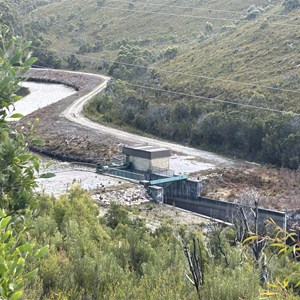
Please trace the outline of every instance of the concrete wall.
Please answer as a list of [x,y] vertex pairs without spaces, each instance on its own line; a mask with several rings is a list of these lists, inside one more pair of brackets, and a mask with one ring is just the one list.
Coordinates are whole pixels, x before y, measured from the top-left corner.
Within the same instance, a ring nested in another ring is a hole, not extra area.
[[164,193],[165,197],[172,197],[186,199],[198,199],[198,198],[201,193],[201,183],[202,182],[193,180],[187,179],[189,180],[178,181],[171,184],[170,185],[166,184],[164,187]]
[[[160,185],[160,186],[164,188],[164,196],[167,197],[172,197],[186,199],[198,199],[199,195],[201,194],[202,186],[200,181],[196,180],[186,179],[188,180],[177,181],[164,184]],[[169,177],[156,174],[152,174],[147,176],[146,177],[147,180],[153,180],[165,178]]]
[[162,187],[156,186],[149,186],[148,189],[148,191],[150,195],[154,200],[155,202],[160,204],[163,203],[164,199],[164,189]]
[[[185,199],[165,194],[164,203],[168,204],[198,213],[213,218],[221,220],[227,222],[232,222],[234,217],[236,217],[236,213],[240,206],[238,204],[222,201],[204,198],[199,197],[198,199]],[[277,225],[286,230],[286,213],[270,210],[259,208],[259,221],[262,225],[269,217],[273,219]]]
[[146,172],[151,169],[152,169],[152,167],[164,169],[168,169],[169,167],[169,158],[165,158],[149,159],[137,157],[130,156],[130,163],[131,161],[135,170]]
[[151,170],[153,166],[154,167],[164,169],[169,169],[169,158],[160,158],[156,159],[152,159],[151,162]]

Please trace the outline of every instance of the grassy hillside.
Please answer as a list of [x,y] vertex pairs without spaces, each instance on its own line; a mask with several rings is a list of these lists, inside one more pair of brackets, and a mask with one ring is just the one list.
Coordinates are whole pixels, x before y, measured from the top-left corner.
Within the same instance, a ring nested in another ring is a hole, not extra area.
[[[84,1],[55,1],[36,8],[21,17],[27,33],[36,40],[33,48],[42,65],[75,69],[83,69],[106,73],[124,82],[112,83],[106,96],[96,100],[86,108],[86,113],[92,118],[101,122],[111,122],[124,126],[134,127],[162,137],[259,161],[296,168],[300,165],[300,123],[298,114],[300,110],[299,100],[300,90],[300,39],[299,0],[255,1],[250,4],[240,0],[230,1],[217,0],[213,1],[126,1],[92,0]],[[277,110],[287,112],[282,115]]]
[[[107,59],[106,64],[111,64],[123,44],[149,49],[159,58],[169,46],[179,46],[179,53],[175,59],[154,61],[154,67],[159,69],[157,73],[162,84],[180,90],[188,90],[193,94],[223,98],[230,97],[230,100],[252,104],[299,112],[299,91],[295,91],[300,85],[299,73],[300,55],[299,51],[300,35],[299,9],[286,11],[281,1],[254,1],[250,7],[248,3],[240,0],[230,1],[219,0],[215,1],[166,1],[162,2],[144,1],[128,1],[90,0],[82,4],[82,1],[42,1],[43,3],[54,2],[32,10],[22,18],[24,24],[29,23],[32,30],[41,33],[44,41],[40,46],[63,52],[70,52],[88,57],[76,56],[90,69],[104,65],[103,61],[98,61],[93,58]],[[69,55],[55,52],[61,58]],[[192,74],[194,76],[182,75],[182,73]],[[283,104],[282,99],[288,102]],[[289,91],[278,91],[284,89]]]
[[[86,53],[91,52],[97,57],[106,57],[119,50],[120,45],[133,44],[156,50],[174,44],[182,46],[182,51],[188,51],[190,47],[198,44],[199,37],[202,33],[206,34],[206,23],[211,21],[215,32],[225,31],[227,27],[231,27],[231,23],[240,22],[242,27],[243,22],[252,11],[258,8],[266,10],[260,13],[266,17],[282,11],[280,1],[272,1],[273,7],[269,8],[268,1],[254,1],[251,7],[244,1],[237,0],[233,1],[166,1],[162,2],[144,1],[128,1],[90,0],[83,3],[79,1],[58,1],[34,10],[28,15],[24,15],[23,22],[31,24],[32,28],[43,27],[43,37],[50,41],[53,48],[57,50]],[[273,8],[276,2],[281,9]],[[96,49],[92,49],[96,43],[100,43]]]

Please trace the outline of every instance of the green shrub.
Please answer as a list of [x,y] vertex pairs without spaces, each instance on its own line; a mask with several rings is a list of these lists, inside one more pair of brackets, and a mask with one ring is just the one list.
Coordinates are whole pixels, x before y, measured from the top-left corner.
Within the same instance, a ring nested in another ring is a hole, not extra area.
[[208,273],[206,277],[206,284],[204,289],[205,299],[216,300],[234,300],[245,299],[249,300],[254,299],[258,299],[259,295],[259,280],[257,272],[253,268],[250,264],[244,262],[244,264],[233,269],[224,269],[224,267],[219,265],[210,265],[212,272]]

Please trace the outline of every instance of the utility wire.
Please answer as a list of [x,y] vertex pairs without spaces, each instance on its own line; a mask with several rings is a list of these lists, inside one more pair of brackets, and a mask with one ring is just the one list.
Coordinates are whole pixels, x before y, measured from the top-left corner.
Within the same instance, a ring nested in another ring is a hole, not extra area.
[[[197,42],[194,38],[193,40],[187,43],[180,44],[180,47],[186,47],[187,45],[196,44],[197,44]],[[257,84],[255,83],[251,83],[249,84],[236,81],[231,81],[234,82],[240,83],[244,85],[247,85],[252,86]],[[184,74],[186,75],[200,77],[213,80],[213,78],[207,78],[204,76],[195,75],[191,74]],[[264,86],[262,86],[260,87],[269,88],[274,90],[278,90],[279,91],[283,89],[281,89]],[[296,56],[300,54],[298,53],[297,53],[285,58],[286,59],[288,59]],[[52,25],[61,23],[63,21],[58,21],[53,23],[52,24]],[[291,92],[295,92],[296,91],[286,90],[287,91]],[[223,81],[224,80],[218,79],[214,79],[217,80]],[[278,64],[276,63],[271,64],[272,65]],[[163,71],[166,73],[169,71]],[[104,59],[99,58],[101,59],[99,60],[104,60]],[[114,20],[118,19],[118,20],[120,19],[116,18]],[[111,61],[107,60],[106,61],[110,62]],[[266,79],[263,81],[267,80],[269,79]],[[123,16],[122,20],[124,18]],[[141,67],[143,66],[138,66]],[[180,73],[183,74],[185,73]],[[170,73],[172,73],[171,71]],[[270,66],[270,63],[269,65]],[[157,68],[156,69],[157,71]]]
[[[235,14],[238,13],[247,13],[249,9],[237,10],[216,9],[214,8],[207,8],[188,6],[182,6],[174,5],[167,3],[166,4],[150,2],[145,2],[133,0],[133,4],[139,4],[156,6],[168,8],[171,7],[173,8],[186,9],[203,11],[214,12],[222,12]],[[71,3],[70,2],[69,0],[63,0],[65,1],[60,1],[60,3],[65,4],[70,3],[68,6],[71,7],[78,6],[82,6],[82,4]],[[127,0],[109,0],[108,3],[112,2],[113,3],[121,3],[128,4],[131,2]],[[267,16],[276,17],[283,17],[287,18],[291,17],[289,15],[279,14],[267,14]],[[105,5],[104,5],[100,7],[96,4],[95,5],[89,4],[83,4],[84,7],[90,6],[101,9],[105,7]],[[256,6],[255,2],[254,4],[248,3],[248,9],[252,6]]]
[[[300,114],[289,111],[277,110],[279,109],[266,108],[259,106],[248,104],[243,104],[243,103],[226,100],[219,99],[216,97],[208,97],[179,92],[168,90],[163,89],[159,88],[136,84],[125,81],[124,82],[125,84],[129,86],[146,89],[161,92],[163,92],[175,95],[182,96],[199,99],[209,101],[220,103],[223,103],[243,107],[260,110],[277,113],[283,114],[290,113],[294,115],[295,116],[300,116]],[[69,54],[77,56],[81,56],[86,57],[92,59],[99,59],[88,56],[74,54],[69,52],[48,50],[50,51],[57,52],[63,54]]]
[[[203,11],[214,12],[222,12],[235,14],[240,13],[247,13],[248,11],[247,9],[241,10],[228,10],[222,9],[206,8],[198,7],[184,6],[180,6],[168,4],[164,4],[158,3],[148,2],[134,1],[134,5],[137,4],[149,5],[153,6],[157,6],[167,8],[171,7],[173,8],[186,9]],[[289,15],[279,14],[267,14],[268,16],[275,17],[283,17],[287,18],[291,17]],[[115,2],[124,3],[128,4],[128,1],[120,0],[111,0],[108,2]],[[248,7],[255,6],[255,4],[248,4]]]
[[[181,17],[186,18],[201,19],[208,20],[229,21],[236,23],[249,23],[253,24],[254,21],[255,23],[256,24],[264,24],[264,21],[259,21],[261,22],[250,20],[235,19],[227,18],[216,17],[202,16],[193,15],[181,14],[169,13],[153,11],[149,10],[141,10],[125,8],[119,8],[110,6],[106,6],[98,7],[97,5],[85,4],[84,3],[84,7],[94,7],[95,9],[99,9],[99,11],[106,10],[112,10],[119,11],[142,14],[150,14],[166,16]],[[269,21],[269,25],[270,24],[281,26],[300,27],[300,24],[283,23],[279,23],[271,21]],[[68,6],[72,7],[77,6],[82,6],[82,4],[75,4],[73,3]]]
[[194,98],[211,101],[214,102],[224,103],[232,105],[254,109],[283,114],[291,113],[295,116],[300,116],[300,113],[296,113],[289,111],[277,110],[279,109],[266,108],[254,105],[248,104],[243,104],[243,103],[226,100],[222,100],[215,97],[207,97],[203,96],[195,95],[179,92],[172,91],[148,86],[130,83],[126,81],[125,82],[126,85],[145,89],[157,91],[182,96]]
[[78,57],[81,57],[94,60],[106,62],[119,64],[121,65],[134,67],[147,69],[150,70],[162,72],[172,74],[183,75],[192,77],[196,78],[200,78],[228,83],[235,83],[241,85],[252,87],[258,87],[276,91],[286,92],[299,94],[300,90],[295,90],[285,89],[267,86],[263,85],[258,85],[260,84],[255,82],[249,83],[241,82],[232,80],[220,79],[216,77],[212,77],[203,75],[199,75],[188,73],[181,72],[172,70],[173,71],[164,70],[162,69],[149,66],[134,64],[122,62],[117,62],[112,60],[101,58],[97,58],[92,56],[80,54],[64,51],[58,51],[60,50],[42,48],[31,46],[31,48],[53,52],[66,55],[74,55]]
[[[184,73],[176,71],[168,71],[156,68],[150,67],[146,67],[141,65],[117,62],[105,59],[98,58],[90,56],[77,54],[69,52],[35,47],[36,48],[42,50],[55,52],[63,54],[66,54],[84,57],[90,59],[98,60],[130,66],[135,67],[142,68],[146,68],[163,72],[181,75],[196,77],[211,80],[221,81],[229,83],[237,83],[241,85],[250,86],[257,86],[257,83],[248,83],[240,82],[229,80],[225,80],[207,76]],[[146,86],[135,84],[127,83],[125,84],[146,89],[154,90],[188,97],[192,97],[200,99],[218,102],[245,107],[258,109],[272,112],[283,113],[287,113],[287,111],[283,111],[275,109],[268,108],[231,101],[218,99],[219,98],[213,98],[172,91]],[[193,18],[223,20],[230,21],[236,21],[247,22],[244,20],[240,20],[221,18],[211,18],[191,15],[175,14],[142,10],[129,9],[125,9],[109,7],[103,7],[100,9],[110,9],[124,11],[142,13],[148,13],[167,16],[176,16]],[[273,90],[280,91],[290,92],[295,93],[299,93],[300,91],[269,87],[270,86],[259,86],[261,87]],[[300,26],[300,25],[290,24],[279,24],[277,25],[292,26]],[[299,115],[298,113],[294,115]]]
[[[122,80],[122,83],[123,81],[125,85],[146,89],[173,94],[181,96],[184,96],[192,98],[198,98],[204,100],[223,103],[245,107],[254,109],[267,111],[276,113],[287,114],[287,113],[291,114],[295,116],[300,116],[300,114],[289,111],[284,111],[275,109],[260,107],[261,106],[250,105],[232,101],[230,101],[219,99],[215,97],[207,97],[203,96],[195,95],[168,90],[142,85],[130,83],[130,82]],[[45,66],[38,65],[34,64],[33,66],[36,68],[41,68],[45,69]],[[48,69],[57,71],[59,69],[46,68]]]
[[[194,38],[193,40],[187,43],[180,44],[181,47],[186,47],[186,45],[196,44],[196,40]],[[123,0],[112,0],[109,2],[114,2],[129,3]],[[192,7],[184,7],[182,6],[166,5],[171,7],[186,8],[194,8]],[[219,12],[226,11],[227,10],[218,10],[212,9],[208,9],[206,10],[213,11],[221,11]],[[83,6],[91,6],[97,8],[99,7],[96,5],[86,4]],[[52,24],[52,25],[61,23],[63,21],[58,21],[53,23]],[[288,15],[275,15],[277,16],[281,16],[288,17]],[[69,5],[70,7],[75,5],[77,5],[73,3]],[[292,55],[291,57],[293,57],[300,54],[294,54],[296,55]],[[139,2],[135,1],[134,3],[142,3],[144,2]],[[66,0],[62,2],[65,3],[69,2]],[[281,89],[274,88],[274,90],[279,90]],[[194,9],[198,9],[202,10],[201,8],[196,8]],[[154,4],[153,2],[153,5],[160,5],[158,4]],[[235,12],[235,11],[227,11],[230,12]],[[77,4],[78,7],[81,4]],[[300,26],[300,25],[294,25],[296,26]],[[143,4],[147,4],[149,3],[145,3]],[[206,79],[210,79],[212,78],[208,78]],[[264,86],[264,88],[268,88],[266,87]],[[122,19],[125,18],[124,16]],[[117,18],[116,18],[116,19],[120,20]],[[250,85],[254,85],[252,84],[250,84]],[[127,10],[130,11],[132,10]],[[274,65],[276,64],[275,62]],[[103,6],[102,8],[104,8]],[[155,13],[154,11],[153,13]],[[191,17],[193,17],[192,15]],[[288,56],[287,58],[289,58]],[[236,80],[235,82],[237,82]],[[254,84],[255,85],[255,82]]]
[[[283,63],[287,64],[286,60],[289,59],[300,56],[300,53],[295,53],[295,54],[287,56],[288,57],[282,58],[280,55],[281,62],[280,63],[278,62],[272,63],[268,63],[268,67],[269,67],[274,65],[279,66],[277,65],[283,62],[283,59],[285,62]],[[248,76],[255,72],[256,66],[254,65],[251,72],[251,70],[250,70],[239,72],[235,72],[236,77],[237,76],[240,76],[247,72],[247,74]],[[266,70],[267,71],[260,71],[259,74],[261,75],[265,73],[266,73],[270,72]],[[260,83],[263,81],[267,81],[271,78],[260,79]],[[271,77],[273,79],[280,76],[282,75],[275,75]],[[273,72],[274,73],[279,70],[274,69]],[[296,67],[294,66],[298,67],[298,65],[293,66]],[[261,85],[259,86],[263,87],[263,85]],[[296,61],[292,62],[295,63],[295,62]],[[298,71],[296,70],[295,70],[296,72]],[[237,80],[236,82],[238,82]]]
[[[257,24],[264,24],[264,21],[259,21],[261,22],[255,21],[236,19],[223,18],[217,17],[199,16],[193,15],[179,14],[169,13],[159,12],[144,10],[115,8],[116,7],[103,6],[105,7],[101,7],[101,10],[113,10],[126,12],[137,13],[148,14],[152,14],[166,16],[180,17],[187,18],[200,19],[211,20],[226,21],[230,21],[236,23],[240,22],[243,23],[249,23],[253,24],[254,21],[256,25]],[[300,24],[283,23],[279,23],[271,21],[269,21],[269,24],[280,26],[299,27],[300,27]]]

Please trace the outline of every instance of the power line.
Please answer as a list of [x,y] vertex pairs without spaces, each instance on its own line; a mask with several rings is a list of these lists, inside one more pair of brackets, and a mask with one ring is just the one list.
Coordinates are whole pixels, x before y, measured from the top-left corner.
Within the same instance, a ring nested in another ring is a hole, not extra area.
[[300,90],[292,90],[273,87],[263,85],[259,85],[259,84],[255,82],[251,83],[242,82],[231,80],[224,79],[220,79],[216,77],[212,77],[203,75],[199,75],[188,73],[181,72],[172,70],[173,71],[164,70],[162,69],[149,66],[145,66],[141,65],[122,62],[118,62],[111,60],[102,58],[98,58],[91,56],[80,54],[64,51],[58,51],[60,50],[41,48],[32,46],[31,48],[34,48],[42,50],[54,52],[66,55],[74,55],[80,57],[96,60],[128,66],[147,69],[172,74],[183,75],[198,78],[202,78],[204,79],[218,81],[228,83],[235,83],[246,86],[253,87],[258,87],[276,91],[280,91],[284,92],[295,93],[297,94],[300,93]]
[[[189,45],[197,42],[196,41],[194,38],[191,42],[187,43],[179,44],[183,47],[185,47],[185,45]],[[182,8],[194,8],[192,7],[176,6],[167,4],[169,5],[163,5],[166,6]],[[123,0],[112,0],[109,2],[114,2],[129,3]],[[96,5],[86,4],[83,6],[97,7]],[[227,11],[225,10],[218,10],[212,9],[208,9],[206,10],[219,11]],[[59,21],[52,23],[53,24],[57,24],[62,22],[63,21]],[[142,3],[148,5],[148,3],[139,2],[135,1],[134,3]],[[284,16],[288,17],[288,15],[275,15],[278,16]],[[70,4],[69,7],[74,6],[74,4]],[[63,1],[63,3],[67,3],[69,1]],[[162,5],[153,3],[153,5],[160,5],[160,6]],[[198,9],[202,10],[202,8],[196,8],[194,9]],[[275,90],[279,90],[281,89],[273,88]],[[292,57],[297,55],[299,54],[294,54],[296,55],[290,56]],[[228,12],[235,12],[233,11],[229,11],[228,9]],[[255,83],[251,84],[249,85],[255,85]],[[80,6],[80,4],[77,4],[77,6]],[[300,25],[294,25],[296,26],[300,26]],[[269,88],[264,86],[263,86],[265,88]],[[126,10],[129,11],[133,11],[131,10]],[[125,17],[121,18],[124,19]],[[116,19],[120,20],[117,18],[116,18]],[[155,13],[157,12],[152,12]],[[274,65],[276,64],[275,62]],[[102,8],[104,8],[103,6]],[[114,7],[113,9],[115,9]],[[193,17],[192,15],[191,17]],[[208,79],[210,79],[209,77]],[[237,82],[236,80],[235,82]],[[291,92],[293,92],[292,90]]]
[[125,84],[130,86],[137,87],[145,89],[153,90],[161,92],[164,92],[177,95],[182,96],[201,99],[210,101],[215,102],[224,103],[237,106],[250,108],[253,109],[262,110],[270,112],[285,114],[287,113],[291,113],[295,116],[300,116],[300,114],[289,111],[277,110],[278,109],[266,108],[249,104],[243,104],[243,103],[226,100],[222,100],[215,97],[207,97],[203,96],[195,95],[179,92],[172,91],[158,88],[130,83],[126,81],[125,80]]
[[[246,13],[249,11],[245,10],[228,10],[222,9],[206,8],[198,7],[184,6],[180,6],[168,4],[159,4],[151,2],[151,3],[142,2],[138,1],[134,1],[134,4],[140,4],[147,5],[164,7],[168,8],[169,7],[182,9],[186,9],[204,11],[213,12],[217,12],[234,13],[232,14],[239,13]],[[290,15],[276,14],[267,14],[268,16],[277,17],[283,17],[288,18],[289,16]],[[128,1],[120,0],[110,0],[110,2],[114,2],[127,3],[128,5]],[[250,8],[253,5],[249,4],[248,4]]]
[[[97,5],[85,4],[84,3],[84,7],[92,7],[97,8],[100,10],[98,11],[105,10],[113,10],[127,12],[135,13],[152,14],[166,16],[180,17],[198,19],[211,20],[226,21],[230,21],[236,23],[249,23],[253,24],[254,21],[257,24],[264,24],[264,21],[259,21],[261,22],[249,20],[236,19],[215,17],[193,15],[179,14],[160,12],[148,10],[141,10],[125,8],[119,8],[108,6],[102,6],[100,9]],[[300,27],[300,24],[283,23],[279,23],[271,21],[269,21],[269,25],[270,24],[281,26]],[[68,6],[72,7],[77,6],[81,6],[83,5],[73,3]]]
[[[151,14],[167,16],[172,16],[188,18],[199,19],[211,20],[226,21],[230,21],[236,23],[240,22],[245,23],[249,23],[253,24],[253,21],[248,20],[234,19],[225,18],[213,17],[201,16],[191,15],[179,14],[169,13],[159,12],[144,10],[115,8],[116,7],[103,6],[105,7],[101,7],[101,10],[105,10],[103,9],[110,10],[124,11],[127,12],[136,13]],[[270,24],[281,26],[300,27],[300,24],[282,23],[280,23],[269,21],[269,25]],[[264,24],[264,21],[260,22],[254,22],[257,24]]]
[[[188,43],[180,44],[182,47],[186,47],[184,46],[187,45],[191,44],[196,43],[196,40],[194,38],[192,41]],[[260,85],[262,86],[261,87],[265,88],[279,91],[283,89],[278,88],[274,88]],[[201,78],[205,78],[208,79],[213,80],[213,78],[206,78],[205,76],[201,76],[190,74],[186,74],[184,75],[193,76],[197,76]],[[251,86],[256,85],[256,83],[251,83],[249,84],[245,83],[241,83],[240,81],[241,84]],[[112,2],[123,2],[125,1],[119,0],[112,0]],[[291,92],[294,93],[295,91],[286,89],[285,91]],[[62,22],[63,21],[59,21],[52,23],[53,24],[57,24]],[[96,7],[95,5],[86,5],[84,6],[89,6]],[[295,54],[290,57],[293,57],[299,54]],[[235,82],[240,83],[237,81],[231,81],[232,83]],[[219,79],[215,79],[217,80],[224,81],[220,79]],[[163,71],[167,73],[169,71]],[[274,65],[276,64],[278,63],[274,63]],[[142,3],[140,2],[139,2],[137,3]],[[185,74],[183,73],[182,73],[180,74]],[[77,5],[79,5],[78,3]],[[108,59],[107,61],[109,61]],[[140,65],[139,67],[141,67]],[[230,82],[229,80],[228,82]],[[269,65],[270,67],[270,64]]]
[[[299,53],[295,53],[295,54],[287,56],[287,57],[281,59],[281,64],[283,60],[285,60],[293,58],[300,55]],[[274,63],[268,63],[268,67],[275,65],[277,65],[280,63],[276,62]],[[235,72],[235,75],[238,76],[239,76],[245,73],[245,71],[243,72]],[[247,71],[247,75],[249,75],[253,73],[255,69],[254,67],[252,70],[252,73],[251,71]],[[268,71],[260,71],[259,75],[270,72]],[[271,78],[267,78],[260,80],[260,82],[265,81],[267,81]],[[280,75],[275,75],[277,76],[272,76],[273,79],[277,77],[278,76],[282,76]],[[272,71],[274,72],[278,71],[276,70]],[[261,85],[260,85],[260,86],[264,87]],[[255,84],[254,82],[253,84]]]
[[[141,68],[147,68],[151,70],[156,70],[162,72],[188,76],[202,78],[210,80],[220,81],[230,83],[237,83],[241,85],[250,86],[252,87],[255,86],[257,87],[257,83],[248,83],[229,80],[220,79],[215,77],[211,77],[202,75],[197,75],[188,73],[184,73],[177,71],[170,71],[152,67],[146,67],[141,65],[117,62],[111,60],[84,55],[50,49],[46,49],[35,47],[35,48],[43,50],[55,52],[63,54],[70,54],[83,57],[90,59],[99,60],[124,65]],[[148,89],[157,90],[157,91],[175,94],[183,96],[192,97],[203,99],[211,101],[219,102],[246,107],[260,109],[274,112],[283,113],[287,113],[287,111],[282,111],[274,109],[265,108],[253,105],[244,104],[237,102],[223,100],[216,98],[212,98],[171,91],[150,87],[139,85],[134,86]],[[109,7],[103,7],[100,9],[109,9],[141,13],[148,13],[167,16],[175,16],[195,18],[223,20],[229,21],[248,22],[244,20],[240,20],[221,18],[212,18],[190,15],[178,14],[174,14],[159,12],[143,10],[125,9]],[[266,86],[260,85],[260,87],[272,90],[289,92],[294,93],[299,93],[300,91],[296,90],[292,90],[277,88]],[[279,24],[277,25],[292,26],[300,26],[295,24]],[[87,6],[91,6],[96,7],[95,5],[84,5]],[[128,83],[128,85],[134,85],[129,83]],[[116,0],[111,2],[117,2]],[[248,21],[252,23],[252,21]]]
[[[208,97],[179,92],[153,87],[142,85],[131,83],[124,81],[125,84],[129,86],[137,87],[145,89],[168,93],[170,94],[188,97],[204,100],[209,101],[228,104],[243,107],[260,110],[271,112],[284,114],[287,113],[291,113],[296,116],[300,116],[300,114],[288,111],[278,110],[279,109],[266,108],[259,106],[237,102],[226,100],[219,99],[215,97]],[[99,60],[100,59],[83,55],[79,55],[68,52],[51,50],[47,50],[50,51],[57,52],[63,54],[69,54],[77,56],[82,56],[87,58]],[[144,67],[146,66],[141,66]]]
[[[228,10],[224,9],[206,8],[200,7],[186,6],[182,6],[169,4],[165,4],[150,2],[150,3],[138,1],[134,0],[133,4],[139,4],[155,6],[164,7],[168,8],[169,7],[183,9],[197,10],[201,11],[216,12],[222,12],[234,14],[237,13],[247,13],[248,11],[247,9],[239,10]],[[279,14],[267,14],[267,16],[276,17],[283,17],[287,18],[291,17],[289,15]],[[128,4],[130,2],[127,0],[111,0],[108,2],[112,2]],[[84,4],[85,7],[89,6],[90,7],[104,8],[106,6],[103,6],[99,7],[98,5]],[[79,6],[83,6],[80,4],[72,3],[68,5],[74,7],[75,5]],[[66,4],[71,1],[65,0],[60,2],[63,4]],[[248,3],[248,8],[252,7],[250,6],[255,6],[255,4]]]

